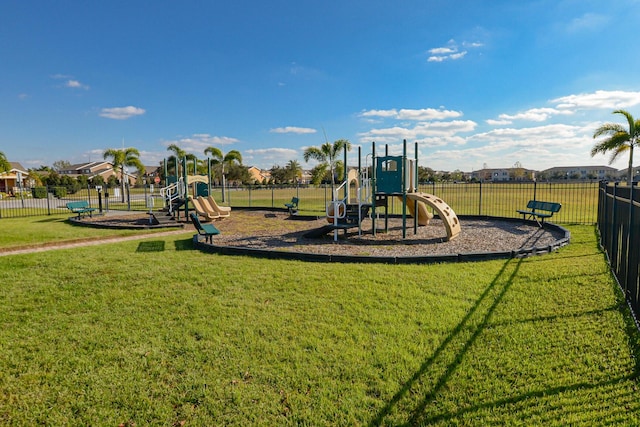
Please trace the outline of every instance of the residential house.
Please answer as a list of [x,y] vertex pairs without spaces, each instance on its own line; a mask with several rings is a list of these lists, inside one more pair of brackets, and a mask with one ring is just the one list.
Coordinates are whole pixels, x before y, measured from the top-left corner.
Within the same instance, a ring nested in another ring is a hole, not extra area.
[[[100,161],[96,162],[91,162],[71,165],[63,170],[59,171],[59,174],[76,178],[83,175],[89,180],[97,176],[102,176],[105,182],[112,176],[116,175],[119,179],[119,174],[113,169],[113,165],[109,162],[105,161]],[[134,185],[136,181],[136,175],[128,173],[126,175],[130,185]]]
[[562,179],[599,180],[612,180],[618,178],[621,174],[621,172],[614,168],[607,166],[564,166],[560,167],[553,167],[542,171],[541,174],[545,179],[552,180]]
[[28,171],[18,162],[9,162],[11,167],[9,171],[0,173],[0,193],[4,193],[14,195],[18,193],[21,189],[23,190],[31,187]]
[[249,175],[250,175],[253,182],[256,182],[261,183],[265,180],[268,181],[271,176],[269,171],[265,170],[262,170],[254,166],[252,166],[248,168]]
[[533,170],[522,168],[506,168],[498,169],[485,168],[471,172],[471,179],[474,179],[478,181],[491,181],[495,182],[512,181],[530,181],[534,179],[537,173]]

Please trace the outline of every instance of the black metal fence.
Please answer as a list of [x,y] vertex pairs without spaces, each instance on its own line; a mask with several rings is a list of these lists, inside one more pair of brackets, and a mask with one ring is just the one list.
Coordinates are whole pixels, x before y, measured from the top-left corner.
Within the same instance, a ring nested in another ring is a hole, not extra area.
[[[478,215],[500,217],[518,217],[516,210],[525,208],[530,199],[562,203],[562,210],[554,215],[551,221],[557,223],[595,224],[597,220],[598,202],[598,182],[572,181],[553,182],[457,183],[431,183],[421,184],[418,191],[435,195],[443,200],[459,215]],[[62,214],[68,213],[65,204],[70,201],[86,200],[93,207],[102,212],[125,210],[143,211],[162,207],[163,201],[159,196],[159,186],[142,187],[99,189],[92,187],[78,189],[54,187],[49,188],[27,189],[14,197],[0,199],[0,218]],[[230,186],[224,189],[220,187],[212,187],[209,192],[221,203],[234,207],[281,208],[294,197],[298,197],[300,211],[304,213],[323,215],[327,204],[332,199],[331,185],[311,186],[295,185],[291,186]],[[401,198],[391,198],[391,211],[400,214],[402,207]],[[356,197],[356,191],[352,187],[350,195],[352,199]]]
[[98,213],[105,213],[110,211],[127,211],[138,210],[142,211],[151,207],[156,209],[162,206],[163,202],[157,199],[159,195],[157,188],[152,192],[154,187],[131,188],[127,186],[123,189],[119,188],[93,187],[88,186],[83,188],[57,186],[53,187],[41,187],[27,188],[12,197],[5,197],[0,199],[0,219],[5,218],[65,214],[71,214],[65,205],[69,202],[80,201],[87,201],[90,207],[95,208]]
[[597,225],[600,236],[600,243],[608,257],[611,268],[625,296],[637,318],[640,313],[640,278],[638,274],[640,263],[640,246],[636,243],[640,233],[640,188],[636,186],[631,187],[602,183],[599,188],[598,213],[598,220]]

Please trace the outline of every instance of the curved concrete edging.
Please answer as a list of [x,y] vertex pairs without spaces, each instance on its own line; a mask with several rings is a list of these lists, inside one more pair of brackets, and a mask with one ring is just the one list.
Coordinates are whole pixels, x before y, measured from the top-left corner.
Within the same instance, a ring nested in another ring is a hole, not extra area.
[[[375,256],[316,254],[278,250],[258,249],[233,246],[220,246],[204,242],[197,233],[193,237],[194,248],[204,252],[225,255],[240,255],[271,259],[295,260],[313,262],[364,263],[407,264],[420,264],[454,262],[471,262],[502,259],[522,258],[550,253],[570,243],[570,232],[561,226],[551,223],[544,223],[544,228],[557,230],[564,235],[550,245],[545,246],[521,248],[516,250],[495,252],[487,252],[418,256],[388,256],[383,257]],[[477,216],[463,216],[462,218],[498,219],[502,221],[513,221],[522,222],[523,219],[496,217]],[[536,225],[535,221],[527,221]]]

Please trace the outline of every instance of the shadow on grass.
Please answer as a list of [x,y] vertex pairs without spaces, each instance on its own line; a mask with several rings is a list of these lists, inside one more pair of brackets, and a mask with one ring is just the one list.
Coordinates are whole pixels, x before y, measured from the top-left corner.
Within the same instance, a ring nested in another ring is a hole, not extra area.
[[[370,422],[370,426],[379,426],[404,396],[411,393],[412,387],[420,381],[428,372],[450,345],[455,345],[455,339],[464,332],[474,328],[473,334],[463,344],[451,363],[448,364],[429,392],[412,412],[407,425],[417,425],[423,421],[424,412],[427,406],[443,388],[468,351],[487,325],[491,316],[500,303],[511,286],[521,266],[522,259],[506,261],[494,279],[487,287],[467,314],[462,320],[452,331],[434,352],[392,398],[378,413],[374,419]],[[489,301],[493,291],[499,289],[499,292],[485,313],[481,315],[481,322],[475,327],[471,321],[485,301]],[[516,263],[511,274],[506,273],[511,263]],[[449,414],[443,414],[439,417],[447,418]],[[507,275],[506,281],[502,278]]]
[[147,241],[143,242],[140,242],[136,251],[137,252],[161,252],[165,250],[165,242],[163,241]]
[[65,216],[65,218],[47,218],[35,221],[34,222],[42,223],[61,222],[68,222],[68,220]]
[[175,250],[178,251],[194,250],[193,244],[193,240],[190,238],[182,240],[177,240],[174,242]]
[[[637,380],[640,372],[640,362],[636,361],[635,369],[631,374],[618,376],[599,381],[579,381],[554,387],[536,389],[504,398],[485,401],[471,406],[458,408],[452,411],[430,412],[431,404],[438,400],[438,395],[447,389],[447,383],[465,359],[469,351],[486,329],[500,324],[489,323],[491,318],[514,283],[523,261],[513,259],[506,262],[491,282],[475,302],[468,313],[412,376],[375,416],[369,425],[376,426],[387,424],[386,418],[396,410],[405,412],[407,419],[402,425],[430,425],[436,423],[453,423],[461,417],[481,410],[492,409],[498,410],[508,405],[516,405],[520,403],[563,394],[574,395],[581,392],[589,394],[600,389],[616,389],[619,384],[632,380]],[[624,310],[624,304],[617,304],[598,310],[585,311],[569,315],[543,316],[523,320],[522,322],[552,322],[562,318],[587,316],[613,311]],[[410,399],[415,390],[420,388],[420,384],[429,381],[433,376],[433,385],[428,388],[417,403],[401,409],[403,399]],[[609,415],[613,416],[620,412],[623,421],[625,410],[638,410],[638,405],[628,404],[629,408],[609,411]],[[529,417],[541,409],[535,405],[523,410],[522,417]],[[640,335],[631,322],[627,326],[627,331],[630,336],[636,338]],[[579,413],[584,410],[576,403],[576,408],[567,408],[564,414]],[[458,347],[453,357],[446,355],[449,350]],[[630,339],[635,342],[634,350],[638,351],[640,340]],[[630,396],[628,402],[636,402],[635,396]],[[445,357],[450,361],[442,361]]]

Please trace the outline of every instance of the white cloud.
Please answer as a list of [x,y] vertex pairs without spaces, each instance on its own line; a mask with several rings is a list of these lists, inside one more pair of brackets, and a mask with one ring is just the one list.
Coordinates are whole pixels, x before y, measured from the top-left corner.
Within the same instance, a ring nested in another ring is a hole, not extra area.
[[608,91],[600,90],[592,93],[574,94],[561,97],[550,100],[549,103],[555,105],[555,107],[534,108],[514,114],[500,114],[498,120],[492,119],[485,121],[490,125],[507,125],[512,123],[517,120],[540,122],[546,121],[555,116],[564,115],[571,115],[580,110],[606,109],[613,110],[635,106],[640,104],[640,92],[636,91]]
[[441,120],[450,118],[454,118],[462,116],[461,112],[449,110],[428,108],[424,109],[400,109],[399,111],[395,109],[387,110],[372,110],[364,111],[359,115],[362,117],[369,117],[392,118],[402,120],[427,121],[428,120]]
[[318,131],[317,130],[310,128],[288,126],[286,127],[282,127],[270,129],[269,133],[279,133],[284,134],[288,133],[301,134],[310,134],[315,133]]
[[297,150],[285,148],[266,148],[264,149],[251,149],[243,151],[243,163],[249,165],[255,166],[262,169],[269,169],[275,165],[284,166],[291,160],[297,160],[299,153]]
[[626,108],[640,104],[640,92],[636,91],[611,91],[599,90],[592,93],[569,95],[551,100],[550,102],[557,104],[555,108],[562,109],[615,109]]
[[200,134],[194,134],[190,136],[177,138],[177,139],[163,141],[163,146],[167,146],[174,144],[178,146],[186,152],[191,153],[197,156],[204,156],[204,150],[209,147],[214,146],[223,146],[237,143],[240,141],[235,138],[223,136],[213,136],[209,134],[204,133]]
[[[469,171],[480,168],[485,162],[494,167],[509,167],[519,161],[526,168],[542,170],[555,165],[604,165],[608,163],[608,156],[589,157],[590,150],[594,143],[593,132],[599,124],[597,118],[583,113],[577,119],[572,119],[579,109],[595,109],[616,107],[640,104],[640,92],[618,91],[598,91],[593,93],[566,96],[549,101],[552,106],[533,108],[513,114],[500,114],[499,118],[484,120],[484,129],[477,131],[478,124],[472,120],[459,120],[463,112],[440,109],[407,110],[401,109],[377,110],[365,110],[359,116],[368,118],[375,117],[380,119],[384,125],[372,126],[369,130],[358,135],[359,142],[366,143],[388,144],[389,152],[397,154],[401,152],[403,138],[411,143],[418,142],[421,164],[440,170],[459,169]],[[414,126],[407,125],[412,118],[421,119],[431,118],[447,110],[450,116],[439,120],[416,120]],[[518,126],[513,123],[533,123],[550,122],[537,126]]]
[[[409,141],[427,141],[429,138],[447,138],[458,143],[464,143],[464,139],[460,138],[453,139],[456,134],[470,132],[474,130],[476,126],[476,122],[470,121],[453,120],[455,121],[443,121],[419,123],[412,128],[396,126],[385,128],[372,129],[366,132],[359,134],[360,138],[360,142],[368,142],[372,140],[382,143],[389,143],[401,141],[405,139]],[[430,144],[434,144],[432,139]]]
[[494,126],[498,126],[509,125],[513,123],[511,120],[504,120],[506,119],[501,120],[487,119],[485,122],[489,125]]
[[448,42],[447,46],[437,47],[426,50],[428,54],[427,61],[430,62],[443,62],[449,60],[459,60],[465,57],[468,53],[468,49],[476,49],[485,45],[479,42],[470,42],[464,41],[461,45],[466,50],[461,50],[456,41],[452,39]]
[[119,120],[124,120],[136,116],[140,115],[145,114],[146,110],[138,107],[130,106],[125,107],[103,108],[99,115],[102,117]]
[[555,115],[569,115],[574,113],[572,111],[564,110],[560,110],[552,108],[533,108],[521,113],[518,113],[514,115],[504,114],[500,114],[499,117],[501,121],[527,120],[528,121],[540,122],[548,120],[551,117]]
[[362,117],[383,117],[381,118],[390,117],[397,117],[398,112],[394,109],[390,109],[392,110],[372,110],[364,111],[359,115]]
[[435,48],[428,50],[429,53],[433,55],[445,55],[457,52],[454,48],[446,47],[441,47],[439,48]]
[[449,59],[455,60],[463,58],[467,53],[467,51],[462,51],[462,52],[449,55]]
[[605,164],[607,160],[598,158],[590,159],[588,153],[593,141],[591,135],[593,128],[592,124],[580,126],[561,124],[534,127],[521,128],[495,129],[487,132],[475,134],[465,139],[467,148],[457,149],[440,149],[434,152],[428,152],[422,150],[421,158],[427,159],[421,162],[435,169],[452,170],[452,165],[462,170],[469,171],[481,168],[484,162],[495,168],[509,167],[518,161],[526,168],[542,170],[556,165],[589,164]]
[[605,27],[610,22],[610,18],[604,15],[597,14],[593,13],[586,13],[580,17],[572,19],[566,28],[567,33],[592,32]]
[[89,88],[89,86],[82,83],[77,80],[68,80],[65,84],[66,87],[73,88],[88,90]]

